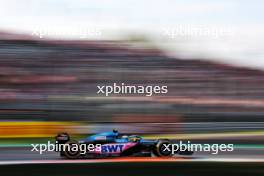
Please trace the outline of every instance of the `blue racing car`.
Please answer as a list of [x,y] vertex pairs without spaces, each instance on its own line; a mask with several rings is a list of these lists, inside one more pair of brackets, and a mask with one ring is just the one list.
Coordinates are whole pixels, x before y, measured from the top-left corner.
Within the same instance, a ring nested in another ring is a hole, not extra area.
[[[56,144],[59,145],[59,149],[60,155],[69,159],[86,158],[101,158],[119,156],[147,156],[168,157],[172,156],[170,149],[171,145],[171,141],[166,139],[148,140],[144,139],[137,135],[131,135],[121,134],[116,130],[109,132],[101,133],[89,136],[83,140],[77,141],[71,139],[67,133],[59,133],[56,137]],[[179,152],[180,155],[189,155],[193,153],[190,151],[183,152]]]

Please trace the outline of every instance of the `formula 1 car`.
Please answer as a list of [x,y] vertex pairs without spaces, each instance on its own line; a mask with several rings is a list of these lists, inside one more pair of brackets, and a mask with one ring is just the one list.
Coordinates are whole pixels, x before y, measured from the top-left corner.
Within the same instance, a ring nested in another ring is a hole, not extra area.
[[[69,159],[86,158],[101,158],[117,156],[147,156],[168,157],[172,157],[172,152],[168,149],[171,145],[171,141],[166,139],[148,140],[144,139],[137,135],[130,135],[120,134],[116,129],[110,132],[101,133],[89,136],[84,139],[79,141],[71,140],[69,135],[66,133],[59,133],[56,137],[56,144],[65,144],[69,146],[63,150],[59,150],[61,156]],[[177,154],[184,155],[190,155],[194,152],[190,151],[182,151]],[[168,150],[165,150],[166,145]]]

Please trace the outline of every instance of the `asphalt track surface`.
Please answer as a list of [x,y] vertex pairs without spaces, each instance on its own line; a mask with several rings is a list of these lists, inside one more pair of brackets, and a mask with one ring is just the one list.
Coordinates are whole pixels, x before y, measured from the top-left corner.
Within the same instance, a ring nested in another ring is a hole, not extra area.
[[[65,163],[72,162],[97,162],[101,161],[105,162],[109,160],[110,161],[118,161],[118,159],[122,160],[127,159],[133,161],[134,158],[136,162],[140,158],[140,161],[144,160],[145,161],[150,161],[154,159],[154,161],[160,160],[160,158],[152,157],[142,157],[144,158],[139,157],[121,158],[101,159],[91,159],[69,160],[61,158],[57,152],[44,152],[43,154],[39,154],[39,152],[31,151],[32,148],[28,147],[0,147],[0,164],[10,163],[14,162],[15,163],[30,163],[30,161],[46,163],[47,162],[55,162],[53,163],[60,162],[60,163],[67,162]],[[236,148],[231,152],[220,152],[217,154],[212,154],[208,152],[195,152],[193,155],[189,156],[180,155],[176,155],[168,160],[173,161],[185,160],[190,161],[229,161],[264,161],[264,148]]]
[[57,152],[47,152],[40,155],[39,153],[30,151],[31,148],[20,147],[10,148],[1,147],[0,150],[0,170],[3,175],[17,175],[21,176],[40,175],[54,175],[58,176],[79,175],[107,175],[111,176],[126,175],[146,175],[181,175],[185,176],[200,175],[233,175],[231,176],[240,175],[238,176],[245,175],[264,176],[264,148],[238,149],[232,152],[223,152],[215,155],[205,152],[198,152],[191,156],[175,156],[171,158],[143,157],[106,158],[102,159],[82,159],[70,160],[61,158]]
[[[0,175],[9,175],[28,176],[32,175],[65,176],[71,175],[75,176],[94,175],[103,175],[112,176],[127,175],[140,176],[171,175],[175,176],[212,175],[216,176],[220,175],[233,176],[239,175],[254,176],[264,176],[264,147],[263,135],[256,136],[243,136],[225,136],[209,139],[196,139],[192,140],[192,143],[207,143],[211,144],[216,143],[223,143],[244,144],[244,147],[238,148],[231,152],[221,152],[216,155],[214,155],[208,152],[196,152],[191,156],[176,155],[172,158],[142,157],[111,158],[95,159],[82,159],[70,160],[61,158],[57,152],[44,152],[42,155],[37,152],[32,152],[30,147],[0,147]],[[253,123],[249,125],[252,130],[263,129],[263,123]],[[201,130],[195,128],[198,125],[187,124],[190,131]],[[219,130],[226,130],[226,128],[232,128],[221,124]],[[210,128],[218,128],[216,124]],[[207,124],[206,126],[212,126]]]

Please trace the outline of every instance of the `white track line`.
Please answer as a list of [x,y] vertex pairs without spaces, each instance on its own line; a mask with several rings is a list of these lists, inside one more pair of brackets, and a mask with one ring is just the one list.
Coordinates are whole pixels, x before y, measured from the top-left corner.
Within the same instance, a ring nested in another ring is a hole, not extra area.
[[225,158],[217,159],[184,159],[180,158],[182,159],[90,159],[70,160],[31,160],[11,161],[0,161],[0,165],[13,165],[32,164],[66,164],[73,163],[71,164],[82,163],[118,163],[125,162],[123,163],[130,162],[177,162],[224,162],[259,162],[264,163],[264,159],[250,159],[246,158],[236,159]]

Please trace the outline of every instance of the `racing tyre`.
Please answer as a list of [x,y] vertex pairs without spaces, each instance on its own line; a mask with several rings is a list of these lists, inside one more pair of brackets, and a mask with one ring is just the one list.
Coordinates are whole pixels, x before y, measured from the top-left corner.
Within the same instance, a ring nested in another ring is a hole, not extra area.
[[76,159],[80,157],[80,150],[79,143],[76,141],[70,140],[72,141],[69,141],[65,143],[66,147],[65,146],[64,156],[69,159]]
[[158,141],[155,147],[153,152],[156,156],[161,157],[168,157],[172,156],[172,145],[170,141],[166,139],[162,139],[164,140],[158,140]]

